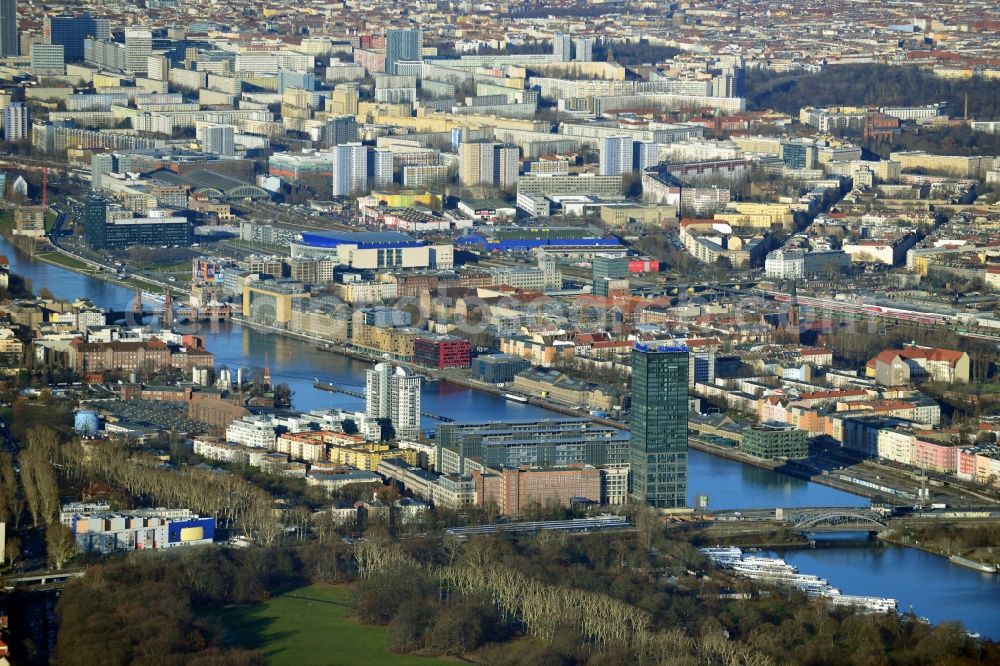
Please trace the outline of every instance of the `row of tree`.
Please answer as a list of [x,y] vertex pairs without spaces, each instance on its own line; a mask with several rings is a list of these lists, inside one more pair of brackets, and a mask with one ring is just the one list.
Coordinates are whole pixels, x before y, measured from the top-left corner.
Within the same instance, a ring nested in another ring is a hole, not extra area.
[[50,565],[60,570],[77,552],[74,535],[60,522],[60,496],[59,485],[54,464],[59,454],[59,437],[56,431],[47,426],[35,426],[26,433],[19,457],[20,475],[15,472],[13,457],[8,453],[0,454],[0,519],[9,524],[11,535],[5,544],[5,553],[8,564],[14,564],[20,556],[21,539],[17,535],[27,512],[28,522],[25,527],[44,536],[45,549]]
[[104,442],[85,451],[82,444],[74,440],[61,447],[66,474],[84,483],[100,481],[125,490],[141,505],[189,508],[201,514],[215,517],[220,528],[241,530],[256,542],[266,546],[275,542],[283,529],[274,512],[274,498],[259,487],[234,474],[221,474],[193,467],[174,469],[161,467],[158,460],[133,452],[122,442]]
[[1000,81],[980,79],[949,79],[934,76],[932,72],[915,67],[875,64],[834,65],[816,73],[804,72],[780,73],[767,70],[749,70],[746,79],[748,107],[758,109],[773,109],[796,116],[802,107],[853,106],[899,106],[936,104],[943,101],[949,116],[963,116],[967,99],[969,117],[979,120],[991,120],[1000,118],[1000,107],[995,103],[1000,96]]

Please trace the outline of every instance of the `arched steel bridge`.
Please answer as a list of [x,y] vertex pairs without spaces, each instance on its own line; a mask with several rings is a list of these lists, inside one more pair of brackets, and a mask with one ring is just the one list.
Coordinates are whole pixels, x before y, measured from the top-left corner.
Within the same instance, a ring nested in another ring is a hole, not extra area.
[[888,529],[884,516],[880,513],[872,510],[862,509],[845,510],[846,509],[799,509],[785,510],[784,517],[785,521],[794,525],[795,530],[804,530],[843,529],[858,528],[870,530],[881,530]]
[[863,507],[793,507],[775,510],[771,509],[750,509],[713,511],[717,520],[727,523],[736,522],[780,522],[798,531],[843,531],[854,530],[877,531],[888,529],[887,516],[882,512]]

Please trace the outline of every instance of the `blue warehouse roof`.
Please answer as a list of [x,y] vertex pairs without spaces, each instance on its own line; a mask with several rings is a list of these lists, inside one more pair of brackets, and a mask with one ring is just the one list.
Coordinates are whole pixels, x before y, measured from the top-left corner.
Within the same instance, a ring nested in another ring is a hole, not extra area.
[[399,232],[346,232],[328,231],[326,232],[305,232],[301,234],[302,243],[307,246],[321,248],[334,248],[343,244],[355,244],[362,249],[389,249],[424,246],[425,242]]

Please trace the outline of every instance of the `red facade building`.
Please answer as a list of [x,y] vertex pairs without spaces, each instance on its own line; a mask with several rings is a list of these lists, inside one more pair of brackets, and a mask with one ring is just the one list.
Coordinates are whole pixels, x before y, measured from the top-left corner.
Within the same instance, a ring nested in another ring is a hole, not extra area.
[[414,362],[424,366],[438,369],[451,368],[468,368],[471,364],[471,346],[468,340],[454,336],[417,337],[414,341]]

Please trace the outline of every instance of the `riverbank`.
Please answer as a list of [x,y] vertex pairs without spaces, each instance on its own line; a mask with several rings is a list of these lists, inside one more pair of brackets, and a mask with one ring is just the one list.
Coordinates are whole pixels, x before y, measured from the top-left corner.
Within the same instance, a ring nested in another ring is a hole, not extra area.
[[130,289],[139,289],[152,293],[165,293],[167,289],[189,295],[189,291],[176,287],[163,285],[140,278],[121,278],[111,272],[109,267],[82,258],[56,245],[49,243],[50,251],[33,253],[32,257],[38,261],[63,268],[67,270],[112,284]]
[[794,461],[784,461],[758,458],[730,448],[713,445],[697,439],[689,438],[689,447],[713,455],[744,464],[794,477],[870,499],[880,498],[882,495],[869,489],[850,483],[829,475],[816,475],[806,470],[791,466]]
[[[977,568],[951,559],[956,556],[966,560],[970,563],[996,567],[1000,565],[1000,552],[994,553],[995,547],[975,548],[963,547],[961,543],[961,533],[954,530],[956,526],[953,522],[948,532],[940,535],[928,534],[922,531],[917,535],[912,534],[913,529],[921,530],[921,528],[911,528],[893,529],[877,534],[880,540],[900,546],[913,548],[949,559],[954,564],[975,569]],[[976,526],[970,526],[961,529],[972,529]],[[997,575],[996,571],[986,575]]]

